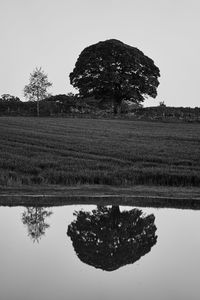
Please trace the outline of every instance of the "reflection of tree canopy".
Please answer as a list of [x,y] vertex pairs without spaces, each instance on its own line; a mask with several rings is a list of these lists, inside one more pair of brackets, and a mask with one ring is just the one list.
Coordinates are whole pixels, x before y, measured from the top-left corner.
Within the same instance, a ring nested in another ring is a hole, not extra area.
[[49,226],[49,224],[45,223],[45,218],[50,216],[52,213],[52,212],[47,210],[47,209],[40,207],[28,207],[27,206],[26,211],[23,212],[22,216],[22,220],[23,224],[27,225],[28,229],[28,234],[35,243],[35,241],[39,242],[39,241],[44,234],[45,236],[45,231]]
[[69,225],[67,234],[69,235],[73,243],[74,248],[80,260],[97,268],[100,268],[107,271],[113,271],[124,265],[132,263],[140,259],[140,257],[144,255],[150,251],[152,246],[156,244],[157,236],[155,235],[156,229],[154,222],[155,218],[153,214],[146,216],[144,216],[141,210],[135,208],[129,211],[120,212],[118,205],[110,208],[106,207],[99,207],[91,212],[79,211],[74,213],[78,218]]

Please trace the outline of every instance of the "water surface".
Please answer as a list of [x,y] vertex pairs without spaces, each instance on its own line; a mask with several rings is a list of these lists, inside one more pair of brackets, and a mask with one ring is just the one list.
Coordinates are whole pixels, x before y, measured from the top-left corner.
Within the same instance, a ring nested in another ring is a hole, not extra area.
[[[93,299],[142,299],[156,300],[175,299],[190,299],[195,300],[199,299],[200,241],[199,229],[200,225],[200,211],[171,209],[139,208],[146,216],[150,215],[154,216],[146,226],[152,226],[152,230],[148,229],[144,236],[144,230],[134,228],[138,243],[142,242],[143,247],[146,247],[141,256],[141,246],[134,245],[135,254],[137,249],[137,258],[134,263],[128,258],[127,263],[117,263],[114,270],[105,270],[106,260],[108,260],[108,249],[102,254],[104,261],[103,265],[94,266],[94,252],[92,248],[88,255],[92,256],[92,262],[86,259],[84,263],[80,253],[78,253],[69,230],[77,220],[77,216],[72,215],[77,211],[90,212],[98,207],[93,205],[71,205],[51,208],[0,207],[0,247],[1,251],[0,260],[1,273],[0,290],[0,300],[21,300],[26,299],[30,300]],[[133,210],[135,207],[126,207],[120,206],[120,212]],[[125,255],[129,256],[130,249],[126,248]],[[129,226],[124,216],[124,226]],[[115,224],[112,222],[113,229],[115,232]],[[154,231],[153,223],[157,227]],[[124,241],[122,235],[119,240]],[[139,235],[143,232],[143,238]],[[78,251],[81,252],[81,246]],[[111,237],[107,235],[105,238]]]

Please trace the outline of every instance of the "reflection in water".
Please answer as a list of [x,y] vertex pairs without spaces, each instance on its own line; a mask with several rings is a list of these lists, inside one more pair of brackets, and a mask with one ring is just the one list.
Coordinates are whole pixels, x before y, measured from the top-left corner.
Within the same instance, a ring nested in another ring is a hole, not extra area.
[[28,207],[27,206],[26,211],[23,212],[22,216],[22,220],[23,224],[27,225],[28,231],[28,236],[30,236],[34,243],[35,241],[39,242],[39,241],[44,234],[45,236],[45,231],[49,226],[49,224],[45,223],[45,218],[50,216],[52,213],[52,212],[42,207]]
[[155,234],[157,228],[154,223],[155,218],[153,214],[146,216],[143,215],[142,210],[136,209],[136,208],[129,211],[124,211],[120,212],[119,206],[103,207],[98,206],[97,208],[91,212],[78,211],[73,214],[77,217],[68,227],[67,233],[70,237],[77,255],[81,261],[96,268],[100,268],[107,271],[113,271],[127,264],[133,263],[138,260],[144,255],[150,251],[152,246],[156,244],[157,238]]

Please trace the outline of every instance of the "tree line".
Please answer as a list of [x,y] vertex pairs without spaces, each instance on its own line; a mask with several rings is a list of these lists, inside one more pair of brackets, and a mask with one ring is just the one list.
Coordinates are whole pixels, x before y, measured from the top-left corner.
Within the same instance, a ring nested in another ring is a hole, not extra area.
[[[87,98],[82,98],[77,94],[70,93],[66,94],[50,95],[49,96],[39,101],[39,109],[38,106],[38,102],[32,101],[22,101],[17,97],[13,96],[9,94],[5,94],[0,97],[0,115],[11,115],[34,116],[38,115],[43,116],[55,116],[72,115],[97,114],[101,113],[108,114],[112,113],[112,104],[108,102],[108,104],[101,100],[97,101],[93,97]],[[125,104],[124,110],[126,110]]]
[[[88,117],[90,116],[96,118],[109,118],[113,116],[113,107],[111,103],[100,100],[98,101],[92,97],[83,99],[77,95],[70,93],[66,94],[60,94],[48,97],[40,101],[40,116],[45,117],[63,116],[80,117]],[[200,122],[200,108],[198,107],[193,108],[187,107],[169,107],[161,103],[157,106],[151,107],[144,107],[140,104],[130,103],[129,101],[123,100],[121,106],[121,114],[116,117],[129,118],[139,120],[172,120],[191,122]],[[35,101],[22,101],[17,97],[7,94],[5,94],[0,97],[0,116],[6,115],[9,116],[37,116],[37,107]]]
[[56,116],[56,115],[69,113],[77,110],[78,105],[77,98],[74,94],[63,94],[51,96],[41,99],[39,103],[34,101],[25,101],[27,102],[22,101],[17,97],[7,94],[2,95],[0,99],[0,115],[11,115],[34,116]]

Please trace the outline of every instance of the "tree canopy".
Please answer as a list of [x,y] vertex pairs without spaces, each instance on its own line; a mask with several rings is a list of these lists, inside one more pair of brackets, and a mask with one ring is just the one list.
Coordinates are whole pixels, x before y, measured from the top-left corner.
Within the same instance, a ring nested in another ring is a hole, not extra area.
[[108,271],[113,271],[123,266],[134,262],[140,259],[144,255],[150,251],[152,246],[156,243],[157,237],[155,234],[156,230],[156,227],[154,223],[155,218],[153,214],[144,217],[142,211],[136,208],[129,211],[120,212],[119,206],[114,206],[112,207],[99,207],[91,212],[80,211],[75,213],[78,218],[69,225],[67,234],[69,235],[73,243],[74,248],[80,260],[89,265]]
[[52,212],[42,207],[28,207],[27,206],[26,211],[23,212],[22,217],[22,221],[24,225],[27,225],[28,231],[28,236],[30,236],[34,243],[36,240],[38,243],[41,238],[41,237],[45,235],[45,231],[50,225],[45,222],[45,219],[50,216],[51,216]]
[[153,60],[145,55],[143,52],[136,48],[125,44],[118,40],[112,39],[99,42],[84,49],[79,56],[74,69],[70,74],[70,82],[74,87],[79,89],[79,92],[82,97],[87,97],[94,96],[98,99],[99,98],[113,100],[115,114],[119,109],[123,100],[129,100],[137,103],[143,102],[146,96],[156,97],[157,93],[157,88],[159,84],[158,78],[160,74],[159,68],[155,65]]
[[41,68],[36,68],[30,75],[30,77],[29,84],[24,87],[24,96],[30,100],[31,101],[37,101],[37,116],[39,116],[39,102],[48,96],[47,92],[47,88],[51,86],[53,84],[52,83],[48,81],[48,77]]

